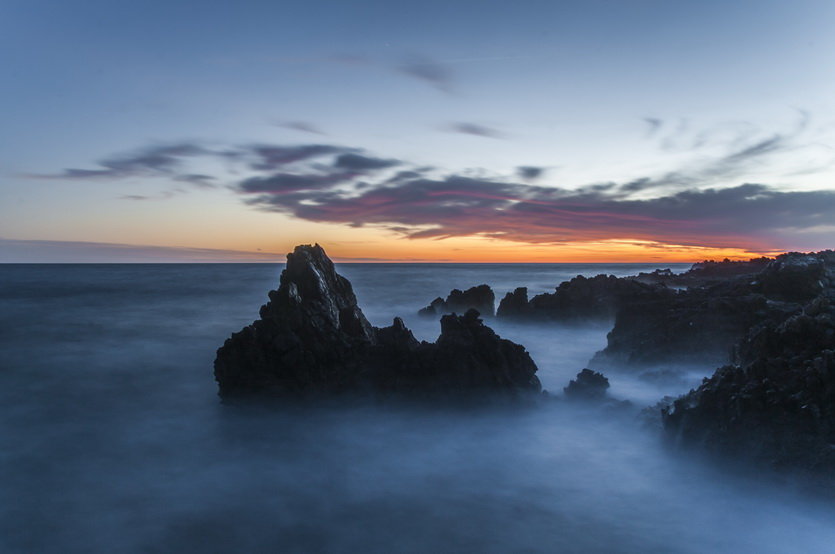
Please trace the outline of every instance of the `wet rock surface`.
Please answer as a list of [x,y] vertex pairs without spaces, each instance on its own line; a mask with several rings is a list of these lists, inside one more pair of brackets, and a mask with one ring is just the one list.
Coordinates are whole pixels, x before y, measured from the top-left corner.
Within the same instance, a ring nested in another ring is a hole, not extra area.
[[468,310],[473,309],[483,316],[490,317],[495,316],[495,295],[492,289],[486,284],[482,284],[463,291],[454,288],[445,300],[439,297],[432,301],[429,305],[418,312],[420,316],[434,317],[446,314],[465,314]]
[[461,315],[447,315],[441,318],[441,333],[436,343],[418,342],[398,317],[390,327],[375,328],[367,320],[360,309],[350,283],[336,272],[333,264],[320,246],[298,246],[288,257],[278,289],[269,293],[269,302],[260,309],[260,319],[231,336],[217,352],[215,375],[223,399],[256,396],[300,397],[310,395],[361,392],[379,396],[398,395],[460,398],[484,395],[523,398],[536,396],[542,388],[536,376],[537,367],[522,346],[501,338],[481,321],[475,309]]

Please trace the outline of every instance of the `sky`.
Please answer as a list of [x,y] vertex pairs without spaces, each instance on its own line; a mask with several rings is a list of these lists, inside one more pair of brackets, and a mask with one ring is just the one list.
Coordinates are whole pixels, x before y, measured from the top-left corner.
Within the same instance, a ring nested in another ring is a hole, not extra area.
[[0,13],[0,262],[135,261],[278,261],[297,244],[318,242],[339,260],[508,262],[687,261],[835,247],[835,4],[829,0],[769,1],[382,1],[73,1],[3,0]]

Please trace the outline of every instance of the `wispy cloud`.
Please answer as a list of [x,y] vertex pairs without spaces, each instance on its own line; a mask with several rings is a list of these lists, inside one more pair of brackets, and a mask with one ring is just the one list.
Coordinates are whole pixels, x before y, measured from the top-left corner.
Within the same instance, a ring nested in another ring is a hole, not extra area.
[[96,168],[88,169],[70,168],[56,174],[44,174],[32,175],[39,178],[74,179],[121,178],[148,175],[162,175],[166,176],[175,175],[185,159],[210,153],[198,144],[184,143],[165,146],[155,146],[136,151],[132,153],[108,158],[99,161]]
[[[552,243],[617,239],[671,242],[681,245],[758,248],[778,244],[782,237],[820,238],[831,232],[831,221],[835,221],[835,190],[793,191],[752,181],[751,176],[781,156],[798,151],[806,124],[801,122],[789,131],[745,135],[743,139],[712,144],[711,155],[702,155],[668,171],[568,188],[546,184],[543,166],[517,166],[516,180],[498,177],[484,170],[447,173],[404,160],[376,156],[363,148],[321,143],[288,145],[258,144],[211,149],[190,143],[142,149],[130,155],[107,157],[92,169],[70,169],[46,177],[68,179],[97,179],[106,176],[112,180],[149,175],[204,188],[223,184],[253,208],[284,213],[304,220],[357,226],[374,225],[408,238],[439,238],[476,235],[529,243]],[[188,162],[194,158],[208,158],[215,166],[227,164],[230,170],[224,175],[193,171]],[[469,123],[458,123],[456,132],[495,138],[497,130]],[[121,197],[127,200],[163,199],[187,189],[179,188],[160,194],[131,193]]]
[[504,137],[503,133],[493,128],[470,122],[454,122],[442,127],[446,130],[451,132],[475,136],[489,138],[499,139]]
[[445,93],[451,93],[453,88],[453,74],[447,65],[423,56],[411,56],[396,67],[398,71],[413,78],[417,79]]
[[322,131],[319,127],[309,122],[303,121],[289,121],[285,122],[274,123],[275,126],[293,130],[316,135],[325,135],[326,133]]

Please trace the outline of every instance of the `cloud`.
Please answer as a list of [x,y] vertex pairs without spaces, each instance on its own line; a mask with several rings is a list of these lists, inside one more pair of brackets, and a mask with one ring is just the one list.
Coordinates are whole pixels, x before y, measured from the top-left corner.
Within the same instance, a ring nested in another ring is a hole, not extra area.
[[214,182],[216,178],[212,176],[204,174],[180,174],[173,177],[173,181],[183,182],[191,184],[201,188],[216,188]]
[[123,178],[145,175],[171,175],[181,166],[185,158],[203,155],[208,153],[205,149],[198,145],[187,143],[165,146],[156,146],[137,151],[131,154],[108,158],[98,162],[98,168],[92,169],[85,169],[69,168],[58,174],[44,175],[34,175],[41,178],[72,179]]
[[257,170],[273,170],[294,163],[335,154],[355,152],[359,149],[325,144],[309,144],[307,145],[287,146],[265,145],[257,145],[250,148],[250,152],[255,155],[256,161],[251,164],[251,168]]
[[[228,146],[212,150],[188,143],[139,150],[130,155],[106,158],[93,169],[69,169],[55,177],[69,178],[154,176],[202,187],[214,186],[221,177],[203,172],[193,172],[186,162],[199,156],[229,169],[223,180],[248,205],[258,209],[284,213],[308,221],[360,226],[375,225],[407,238],[438,238],[476,235],[529,243],[553,243],[615,239],[657,241],[687,246],[742,247],[758,250],[777,248],[793,237],[807,245],[831,239],[831,221],[835,221],[835,190],[791,191],[753,182],[776,159],[801,150],[798,138],[807,124],[802,121],[792,130],[764,135],[749,133],[713,146],[712,155],[702,155],[670,171],[633,178],[591,183],[575,189],[544,185],[544,167],[517,166],[517,181],[499,178],[485,170],[444,174],[439,169],[374,155],[363,148],[326,144]],[[456,123],[455,131],[495,138],[497,131],[473,123]],[[122,197],[131,200],[160,199],[185,191],[186,187],[149,196],[142,191]]]
[[517,173],[521,178],[529,181],[536,180],[544,174],[545,169],[541,167],[529,166],[518,166],[517,169]]
[[276,126],[312,134],[321,135],[325,135],[325,133],[313,124],[308,122],[302,121],[288,121],[290,122],[276,123]]
[[264,177],[251,177],[238,184],[238,191],[246,193],[284,193],[300,191],[308,191],[331,187],[348,182],[359,175],[354,172],[341,172],[328,174],[303,174],[279,173]]
[[660,129],[663,123],[662,119],[651,117],[644,117],[643,120],[647,125],[647,132],[646,137],[652,137]]
[[333,166],[344,169],[359,170],[374,170],[392,167],[401,164],[400,160],[373,158],[351,153],[347,153],[337,157]]
[[452,93],[453,76],[449,69],[446,65],[437,62],[425,57],[415,56],[405,61],[397,67],[398,71],[426,83],[443,92]]
[[0,239],[0,263],[131,263],[135,262],[154,263],[198,263],[221,262],[283,262],[284,254],[228,250],[172,247],[93,242]]
[[764,185],[748,184],[720,189],[688,190],[648,199],[624,198],[623,188],[641,189],[637,180],[624,186],[596,185],[574,190],[475,179],[452,175],[442,179],[417,178],[348,192],[325,189],[297,191],[292,194],[266,194],[249,199],[250,204],[312,221],[356,225],[378,225],[411,238],[439,238],[477,235],[530,243],[551,243],[610,239],[661,240],[678,244],[721,247],[763,247],[783,229],[807,228],[835,219],[835,191],[783,192]]
[[454,122],[445,127],[448,131],[475,136],[490,138],[503,138],[503,134],[495,129],[481,125],[467,122]]

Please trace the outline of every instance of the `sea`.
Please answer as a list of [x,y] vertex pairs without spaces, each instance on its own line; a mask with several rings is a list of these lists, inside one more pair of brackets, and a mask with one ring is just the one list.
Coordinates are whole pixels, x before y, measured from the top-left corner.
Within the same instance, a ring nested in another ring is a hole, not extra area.
[[[282,264],[0,264],[0,552],[9,553],[261,553],[831,553],[835,547],[835,504],[787,481],[753,470],[728,467],[664,442],[653,406],[663,397],[684,394],[715,368],[707,363],[655,373],[632,369],[608,371],[611,398],[632,403],[630,409],[594,407],[560,400],[563,388],[605,344],[609,326],[524,325],[487,321],[500,335],[525,345],[539,368],[539,377],[553,399],[528,409],[380,405],[360,402],[247,409],[220,403],[212,371],[215,353],[226,337],[254,320],[269,291],[277,287]],[[337,264],[337,270],[352,282],[362,310],[374,325],[383,326],[399,315],[421,340],[434,340],[439,332],[438,320],[418,317],[416,312],[436,297],[486,282],[500,297],[519,286],[528,286],[530,295],[548,291],[575,275],[627,275],[667,266],[679,272],[688,266],[634,264]]]

